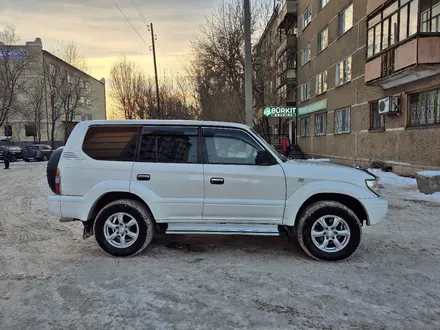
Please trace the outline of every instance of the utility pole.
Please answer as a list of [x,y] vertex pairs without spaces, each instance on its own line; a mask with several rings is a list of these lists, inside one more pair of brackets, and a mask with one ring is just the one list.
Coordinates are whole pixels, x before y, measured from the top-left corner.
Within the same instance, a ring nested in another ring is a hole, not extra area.
[[154,64],[155,77],[156,91],[157,104],[158,118],[156,119],[161,119],[162,116],[161,112],[160,99],[160,95],[158,79],[157,66],[156,56],[155,45],[155,40],[157,40],[157,36],[154,34],[153,23],[150,23],[150,27],[152,42],[152,48]]
[[252,83],[252,64],[251,41],[251,29],[250,27],[251,23],[251,19],[250,0],[244,0],[244,27],[245,49],[245,115],[246,121],[245,121],[248,126],[253,126],[253,106]]

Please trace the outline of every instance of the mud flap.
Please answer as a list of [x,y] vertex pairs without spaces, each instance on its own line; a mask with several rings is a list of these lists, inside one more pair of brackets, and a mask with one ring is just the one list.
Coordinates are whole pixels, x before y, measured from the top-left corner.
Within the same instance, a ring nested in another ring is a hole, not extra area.
[[94,235],[93,231],[93,227],[94,221],[93,219],[85,222],[83,222],[84,227],[83,232],[83,238],[84,240]]

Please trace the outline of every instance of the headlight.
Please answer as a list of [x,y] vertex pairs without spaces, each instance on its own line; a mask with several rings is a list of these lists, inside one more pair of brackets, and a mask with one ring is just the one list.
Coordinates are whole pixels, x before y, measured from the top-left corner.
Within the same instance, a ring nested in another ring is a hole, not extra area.
[[377,179],[368,179],[370,180],[366,180],[366,184],[369,189],[379,197],[380,191],[379,185]]

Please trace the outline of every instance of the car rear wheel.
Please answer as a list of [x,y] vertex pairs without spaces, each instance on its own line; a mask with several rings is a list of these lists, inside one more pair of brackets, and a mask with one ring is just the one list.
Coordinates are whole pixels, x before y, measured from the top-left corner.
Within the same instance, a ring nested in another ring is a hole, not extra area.
[[[46,170],[47,174],[47,178],[48,184],[53,193],[56,193],[56,187],[55,183],[56,171],[58,167],[59,161],[64,148],[65,147],[60,147],[54,151],[51,156],[47,164],[47,168]],[[24,161],[28,161],[30,160],[26,160]]]
[[154,222],[153,217],[146,207],[139,202],[131,200],[118,200],[107,205],[99,212],[95,220],[94,227],[95,238],[99,246],[107,253],[113,256],[122,257],[133,256],[143,251],[150,243],[154,235]]
[[343,204],[333,201],[321,201],[308,206],[302,213],[299,220],[297,228],[297,239],[302,249],[311,257],[318,260],[333,261],[337,261],[345,259],[351,256],[357,249],[360,243],[362,231],[361,223],[355,213]]

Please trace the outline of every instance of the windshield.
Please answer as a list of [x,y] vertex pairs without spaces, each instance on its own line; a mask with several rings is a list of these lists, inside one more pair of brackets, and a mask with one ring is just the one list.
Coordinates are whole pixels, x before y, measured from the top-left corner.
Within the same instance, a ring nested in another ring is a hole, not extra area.
[[277,156],[279,158],[284,162],[288,161],[288,158],[281,154],[270,144],[258,133],[253,129],[251,127],[252,132],[257,135],[257,136],[261,138],[262,141],[261,141],[266,147],[274,152]]

